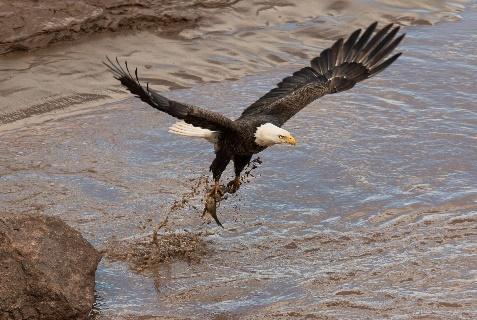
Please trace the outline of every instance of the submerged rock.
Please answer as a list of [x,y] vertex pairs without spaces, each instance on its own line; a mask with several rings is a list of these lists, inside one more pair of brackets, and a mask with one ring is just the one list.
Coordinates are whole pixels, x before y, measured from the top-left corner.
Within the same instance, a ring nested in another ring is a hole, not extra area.
[[86,319],[91,309],[94,299],[95,271],[101,257],[99,253],[82,237],[80,233],[56,218],[32,214],[16,215],[0,215],[0,319],[4,320],[17,319]]

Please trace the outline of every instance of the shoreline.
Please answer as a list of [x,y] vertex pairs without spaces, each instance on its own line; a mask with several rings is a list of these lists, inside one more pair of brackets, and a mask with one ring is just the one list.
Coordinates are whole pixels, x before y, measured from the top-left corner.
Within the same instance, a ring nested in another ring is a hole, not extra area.
[[[37,7],[32,7],[21,15],[14,10],[20,1],[13,2],[9,10],[1,10],[6,5],[0,0],[1,19],[0,28],[6,25],[20,31],[12,39],[13,29],[0,36],[0,126],[37,115],[67,108],[79,108],[83,105],[101,104],[124,98],[127,94],[104,68],[101,63],[105,55],[117,56],[138,67],[140,77],[161,91],[189,88],[197,84],[241,79],[245,76],[283,66],[306,63],[332,40],[356,28],[364,26],[368,20],[377,20],[382,24],[392,22],[405,26],[414,25],[432,25],[442,21],[457,21],[459,13],[468,8],[469,1],[435,2],[431,8],[417,1],[415,10],[410,10],[407,2],[391,8],[385,1],[377,0],[373,8],[360,2],[344,3],[329,0],[317,5],[309,1],[291,5],[286,1],[277,6],[252,0],[236,1],[188,1],[186,5],[174,0],[159,4],[149,4],[139,0],[128,6],[131,1],[105,0],[96,5],[103,6],[100,13],[86,2],[87,9],[74,10],[63,3],[55,14],[64,18],[49,21],[43,12],[29,22],[37,25],[19,26],[11,17],[25,19]],[[11,52],[2,55],[2,49],[12,45],[20,48],[36,50]],[[51,0],[36,5],[43,7],[58,5],[61,1]],[[358,12],[361,19],[349,20],[351,12]],[[70,9],[83,17],[67,16]],[[29,41],[38,36],[46,41]],[[82,27],[82,23],[89,24],[90,28]]]
[[[263,2],[263,7],[259,7],[253,0],[228,0],[206,1],[195,0],[181,1],[170,0],[158,3],[142,0],[128,1],[118,0],[88,1],[81,2],[71,1],[48,0],[36,3],[30,3],[26,6],[24,1],[18,0],[10,1],[0,0],[0,28],[3,32],[0,36],[0,56],[11,53],[21,52],[48,47],[55,43],[72,42],[86,38],[91,35],[101,34],[109,36],[126,31],[158,31],[161,35],[176,36],[183,30],[196,28],[201,20],[207,19],[206,24],[214,24],[213,14],[221,13],[213,9],[223,10],[232,9],[235,4],[249,2],[257,7],[257,14],[262,10],[296,5],[291,3],[278,4]],[[446,5],[436,3],[438,9],[433,12],[434,16],[424,16],[414,13],[407,16],[395,16],[394,22],[403,25],[433,25],[437,23],[457,19],[451,14],[463,10],[468,1],[459,0]],[[329,15],[334,16],[350,5],[339,1],[324,1],[325,5],[315,5],[321,10],[323,15]],[[419,1],[414,4],[419,8]],[[423,10],[428,7],[423,3]]]

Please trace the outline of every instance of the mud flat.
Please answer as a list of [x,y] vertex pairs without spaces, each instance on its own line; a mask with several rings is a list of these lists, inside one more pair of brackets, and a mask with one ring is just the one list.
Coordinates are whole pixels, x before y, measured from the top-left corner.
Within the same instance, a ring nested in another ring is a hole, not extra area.
[[[272,1],[208,0],[203,1],[193,0],[180,1],[174,0],[162,1],[132,0],[72,1],[47,0],[42,2],[17,0],[9,1],[1,0],[0,5],[0,31],[0,55],[8,52],[29,50],[44,47],[60,41],[70,41],[96,33],[151,29],[159,30],[166,34],[179,34],[182,30],[197,27],[200,21],[202,26],[223,23],[232,16],[241,20],[243,24],[253,25],[257,23],[254,18],[246,15],[253,12],[257,14],[272,9],[276,12],[274,22],[286,19],[302,18],[320,14],[327,15],[341,13],[349,14],[351,10],[359,8],[364,12],[368,9],[374,8],[373,12],[367,11],[368,18],[374,15],[380,19],[384,10],[390,15],[394,14],[394,19],[406,24],[433,24],[441,20],[450,19],[455,12],[462,9],[461,4],[469,1],[400,1],[390,6],[386,1],[373,1],[375,5],[370,7],[365,1],[356,1],[356,5],[346,1],[335,1],[329,0],[316,3],[305,1],[301,4],[289,1],[276,2]],[[238,27],[236,20],[229,26]]]
[[[469,2],[464,0],[442,1],[420,1],[408,0],[391,3],[383,0],[363,1],[258,1],[254,0],[182,1],[109,0],[99,1],[0,1],[0,53],[15,50],[10,54],[0,55],[0,124],[67,107],[79,108],[86,105],[96,105],[126,96],[101,63],[106,55],[119,57],[138,67],[144,80],[163,90],[187,88],[199,83],[238,79],[245,76],[293,62],[301,63],[315,55],[329,42],[375,20],[384,23],[394,22],[403,25],[432,25],[443,21],[456,20]],[[48,47],[40,50],[30,51],[39,47]],[[29,50],[22,54],[20,50]]]
[[104,32],[112,32],[124,30],[141,30],[153,28],[169,32],[177,32],[189,25],[196,23],[200,18],[200,9],[225,7],[230,4],[226,1],[162,1],[154,2],[141,0],[135,1],[113,0],[91,1],[66,1],[50,0],[38,2],[30,1],[12,0],[14,1],[0,1],[0,29],[2,33],[0,37],[0,54],[15,51],[24,51],[44,47],[60,41],[70,41],[93,34]]

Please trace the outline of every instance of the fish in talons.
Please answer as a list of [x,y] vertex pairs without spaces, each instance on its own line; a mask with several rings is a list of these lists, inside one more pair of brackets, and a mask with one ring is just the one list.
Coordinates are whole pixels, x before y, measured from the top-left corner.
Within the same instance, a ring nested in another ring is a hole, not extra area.
[[203,218],[207,213],[213,218],[217,225],[223,228],[224,228],[222,224],[219,220],[217,216],[217,205],[220,201],[224,199],[225,194],[227,190],[223,186],[219,185],[214,185],[210,191],[206,193],[204,201],[205,203],[204,209],[202,215]]

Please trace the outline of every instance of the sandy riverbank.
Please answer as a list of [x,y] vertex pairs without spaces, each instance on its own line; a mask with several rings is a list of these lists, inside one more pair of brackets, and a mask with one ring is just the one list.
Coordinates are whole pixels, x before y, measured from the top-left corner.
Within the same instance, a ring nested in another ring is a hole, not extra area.
[[[390,3],[384,0],[361,1],[289,1],[226,0],[208,1],[131,1],[121,0],[85,1],[0,1],[0,53],[15,50],[12,54],[0,55],[0,124],[67,107],[76,107],[118,99],[125,94],[101,63],[105,55],[118,56],[139,67],[143,79],[162,90],[186,88],[198,83],[240,79],[245,76],[286,64],[305,63],[333,39],[346,34],[355,28],[364,26],[375,20],[384,23],[393,22],[403,25],[431,25],[442,21],[457,20],[467,1],[463,0],[445,1],[422,1],[408,0]],[[31,50],[22,53],[17,50]],[[30,51],[42,47],[48,48]]]

